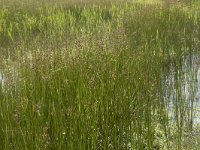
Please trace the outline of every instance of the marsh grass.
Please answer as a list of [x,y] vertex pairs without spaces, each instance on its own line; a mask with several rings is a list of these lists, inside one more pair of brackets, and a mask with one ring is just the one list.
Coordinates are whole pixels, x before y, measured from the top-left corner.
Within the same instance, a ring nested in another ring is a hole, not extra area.
[[[47,5],[31,7],[24,6],[16,7],[4,4],[0,11],[1,67],[1,73],[4,78],[4,83],[0,90],[0,141],[1,149],[173,149],[182,149],[185,128],[193,130],[191,122],[192,109],[186,105],[194,98],[188,100],[183,97],[182,87],[183,75],[181,69],[184,63],[182,58],[186,55],[190,55],[196,52],[199,46],[199,8],[196,4],[188,9],[179,5],[172,5],[168,7],[161,3],[128,3],[110,3],[109,7],[104,5],[76,5],[78,4],[57,6]],[[174,67],[174,86],[170,88],[162,86],[170,71],[170,67]],[[172,101],[175,119],[171,122],[168,110],[170,101]],[[176,96],[173,100],[170,95],[166,96],[166,88],[171,92],[176,91]],[[177,140],[175,144],[173,138]]]

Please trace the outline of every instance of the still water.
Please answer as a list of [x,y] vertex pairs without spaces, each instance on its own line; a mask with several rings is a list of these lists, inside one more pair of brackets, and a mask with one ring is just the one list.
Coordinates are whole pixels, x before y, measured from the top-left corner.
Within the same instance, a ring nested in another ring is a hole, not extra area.
[[180,62],[180,65],[179,63],[174,65],[174,64],[171,65],[168,73],[164,78],[163,86],[165,90],[164,95],[164,99],[166,103],[166,108],[169,114],[170,119],[173,121],[176,117],[178,111],[184,113],[187,117],[189,116],[191,122],[195,124],[200,124],[200,59],[197,55],[193,55],[191,56],[184,56]]

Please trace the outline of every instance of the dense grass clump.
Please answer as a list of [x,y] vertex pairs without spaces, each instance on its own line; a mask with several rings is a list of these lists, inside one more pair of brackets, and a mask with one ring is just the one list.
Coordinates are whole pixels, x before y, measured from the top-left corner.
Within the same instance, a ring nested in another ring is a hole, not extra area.
[[[0,149],[112,149],[183,149],[186,142],[197,148],[200,144],[189,142],[187,135],[195,131],[193,124],[193,107],[196,89],[195,82],[189,83],[190,89],[188,99],[182,89],[185,80],[186,72],[190,73],[190,78],[194,82],[196,71],[191,65],[185,67],[185,59],[189,60],[189,64],[193,64],[193,55],[197,54],[200,44],[200,24],[200,7],[198,3],[187,5],[181,2],[167,5],[163,2],[149,3],[139,2],[135,3],[128,1],[124,3],[107,1],[99,6],[99,2],[77,3],[59,3],[52,5],[44,2],[40,5],[34,2],[14,5],[6,3],[0,9],[0,140]],[[191,136],[196,140],[198,136]],[[173,79],[172,83],[169,78]]]

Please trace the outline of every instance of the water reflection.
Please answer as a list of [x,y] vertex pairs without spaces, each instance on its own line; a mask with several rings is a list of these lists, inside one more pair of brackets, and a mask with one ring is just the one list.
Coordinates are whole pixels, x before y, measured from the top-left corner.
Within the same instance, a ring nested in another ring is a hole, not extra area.
[[184,56],[182,59],[180,64],[171,64],[168,74],[165,77],[163,87],[164,85],[164,96],[165,106],[168,112],[171,121],[175,120],[180,119],[179,115],[184,114],[185,118],[180,118],[188,122],[192,122],[195,124],[200,124],[200,77],[199,58],[195,55],[191,55],[193,56]]
[[0,71],[0,84],[3,84],[4,78],[3,80],[3,75]]

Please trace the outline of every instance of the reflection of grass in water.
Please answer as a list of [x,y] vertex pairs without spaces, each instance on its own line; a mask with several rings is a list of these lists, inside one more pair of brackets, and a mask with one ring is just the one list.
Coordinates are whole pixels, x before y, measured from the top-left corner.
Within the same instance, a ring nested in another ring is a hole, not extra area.
[[0,82],[2,82],[3,78],[3,76],[0,72]]
[[[112,7],[96,6],[84,6],[40,7],[21,7],[20,9],[2,8],[0,12],[1,27],[0,38],[2,42],[3,49],[0,53],[5,63],[2,68],[5,73],[7,83],[4,91],[0,91],[1,96],[0,107],[0,144],[2,149],[12,149],[16,146],[20,149],[126,149],[162,149],[173,146],[181,150],[183,142],[183,129],[191,129],[190,118],[191,110],[187,107],[181,90],[183,75],[180,68],[183,64],[182,57],[187,53],[192,53],[199,45],[199,16],[196,12],[200,7],[193,7],[189,10],[178,6],[163,7],[159,4],[130,4],[110,5]],[[174,86],[177,94],[174,100],[175,127],[171,126],[166,109],[168,104],[163,99],[165,92],[162,81],[168,75],[170,64],[175,68],[175,81]],[[173,143],[172,137],[176,137],[178,143]],[[18,72],[12,72],[11,65]]]
[[[199,113],[197,110],[199,102],[199,98],[198,97],[199,93],[199,89],[197,79],[199,79],[199,77],[197,73],[199,68],[197,63],[200,59],[196,56],[192,55],[184,57],[183,60],[183,66],[180,66],[178,70],[176,69],[172,66],[170,70],[171,70],[167,78],[163,84],[165,87],[166,91],[165,95],[166,99],[165,100],[168,105],[167,104],[170,120],[171,118],[171,129],[170,133],[171,148],[174,148],[176,144],[174,144],[178,142],[178,135],[180,131],[180,130],[177,130],[176,125],[179,116],[178,115],[179,111],[184,110],[181,115],[184,119],[184,121],[182,125],[181,130],[183,145],[182,145],[181,149],[197,149],[199,144],[198,142],[199,134],[199,127],[198,129],[199,122],[197,122],[198,117]],[[177,99],[181,101],[181,105],[177,105]],[[180,88],[177,88],[177,83],[179,83],[179,81],[181,85]],[[179,72],[178,78],[176,78],[176,73]],[[181,91],[181,96],[176,93],[180,93]],[[192,124],[193,121],[193,126]]]

